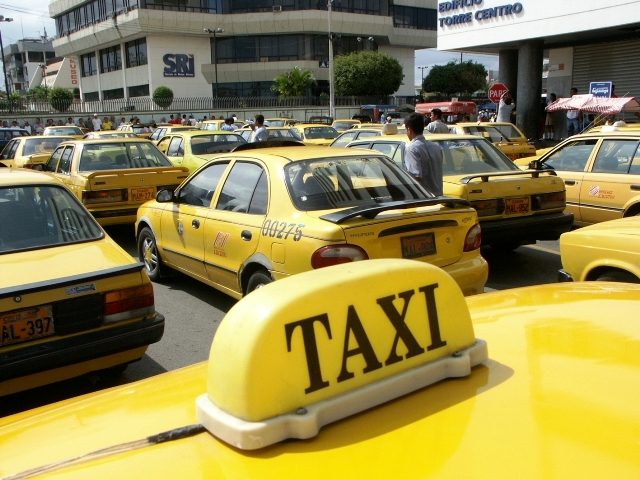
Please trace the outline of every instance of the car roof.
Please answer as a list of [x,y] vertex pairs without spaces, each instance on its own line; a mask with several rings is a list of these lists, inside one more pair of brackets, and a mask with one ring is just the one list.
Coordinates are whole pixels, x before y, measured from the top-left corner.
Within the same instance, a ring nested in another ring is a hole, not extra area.
[[[298,146],[294,147],[288,146],[283,147],[274,147],[261,149],[259,148],[248,150],[238,151],[236,155],[258,157],[266,161],[275,160],[293,162],[325,158],[344,157],[354,157],[353,149],[338,147],[329,149],[325,146]],[[373,152],[372,155],[382,155],[377,152]]]
[[139,143],[154,144],[150,140],[140,137],[136,138],[124,137],[114,137],[110,138],[106,138],[84,139],[74,139],[63,143],[66,144],[76,143],[80,145],[94,144],[123,143]]
[[61,185],[60,181],[45,173],[23,168],[2,168],[0,171],[0,187],[6,187],[32,184],[36,183],[41,184],[48,184]]
[[235,131],[215,130],[209,130],[193,129],[191,130],[179,131],[175,132],[167,133],[167,135],[178,135],[188,137],[204,136],[219,135],[234,135],[232,134],[239,135]]

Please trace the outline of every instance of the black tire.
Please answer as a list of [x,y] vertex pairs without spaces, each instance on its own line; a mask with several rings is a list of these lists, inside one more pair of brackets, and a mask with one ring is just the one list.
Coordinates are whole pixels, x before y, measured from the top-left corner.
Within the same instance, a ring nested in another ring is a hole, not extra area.
[[612,270],[602,274],[595,279],[598,281],[620,282],[629,283],[640,283],[640,278],[636,277],[636,276],[629,272],[618,270]]
[[264,286],[274,281],[270,274],[263,270],[259,270],[252,274],[247,285],[246,294],[248,294],[255,290]]
[[137,246],[138,248],[139,260],[145,264],[145,268],[149,277],[153,281],[158,281],[162,278],[163,268],[162,260],[159,255],[158,249],[155,237],[150,228],[144,227],[139,233]]
[[504,253],[513,251],[521,246],[520,242],[516,241],[505,241],[501,242],[496,242],[490,243],[490,247],[494,250],[498,252],[502,252]]

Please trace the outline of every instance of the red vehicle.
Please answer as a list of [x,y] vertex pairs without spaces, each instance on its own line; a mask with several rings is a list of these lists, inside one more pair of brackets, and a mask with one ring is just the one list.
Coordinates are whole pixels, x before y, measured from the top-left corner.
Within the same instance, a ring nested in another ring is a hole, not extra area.
[[471,115],[476,114],[476,103],[469,101],[459,101],[453,102],[445,102],[423,103],[416,104],[415,111],[424,115],[429,115],[434,108],[440,109],[443,113],[444,117],[452,115],[461,116],[466,114]]

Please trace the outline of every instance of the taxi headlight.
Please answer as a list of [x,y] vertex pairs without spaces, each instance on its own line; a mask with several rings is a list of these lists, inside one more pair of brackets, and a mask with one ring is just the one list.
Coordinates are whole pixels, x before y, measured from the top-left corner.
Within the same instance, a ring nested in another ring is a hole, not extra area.
[[361,248],[354,245],[344,244],[342,245],[333,245],[322,247],[314,252],[311,259],[312,268],[316,269],[334,265],[369,259],[367,253]]
[[490,199],[474,201],[470,202],[472,207],[476,210],[478,217],[492,216],[497,215],[504,213],[505,209],[505,202],[503,198],[496,198],[494,199]]
[[104,323],[107,324],[126,320],[137,317],[153,315],[155,312],[153,287],[151,283],[142,286],[113,291],[106,293],[104,299]]
[[546,194],[534,195],[531,197],[532,201],[531,206],[531,210],[533,211],[549,209],[564,208],[566,205],[566,191],[556,192]]

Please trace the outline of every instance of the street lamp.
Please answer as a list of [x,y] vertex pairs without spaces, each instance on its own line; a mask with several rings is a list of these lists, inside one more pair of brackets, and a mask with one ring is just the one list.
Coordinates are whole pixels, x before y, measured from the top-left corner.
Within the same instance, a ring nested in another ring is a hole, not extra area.
[[420,67],[416,67],[422,71],[422,76],[421,89],[423,89],[422,84],[423,86],[424,80],[424,70],[430,68],[429,66],[424,66]]
[[214,89],[216,100],[218,97],[218,81],[217,58],[217,46],[216,33],[223,33],[225,29],[219,28],[214,29],[204,28],[204,32],[208,34],[213,34],[213,44],[214,60],[215,82],[215,91]]
[[331,7],[333,0],[327,0],[328,15],[328,19],[329,59],[329,85],[330,89],[329,98],[329,103],[330,117],[335,118],[335,103],[334,80],[333,57],[333,39],[331,23]]
[[[3,74],[4,74],[5,88],[7,100],[9,105],[9,110],[12,114],[12,108],[11,103],[9,100],[8,83],[7,79],[6,66],[4,56],[4,51],[2,42],[1,31],[0,34],[0,52],[2,52]],[[5,18],[0,14],[0,22],[10,22],[14,20],[11,18]]]
[[[365,40],[371,43],[373,43],[375,40],[373,36],[370,36],[366,39],[361,38],[363,37],[357,37],[357,41],[361,43]],[[366,45],[364,48],[366,49]]]

